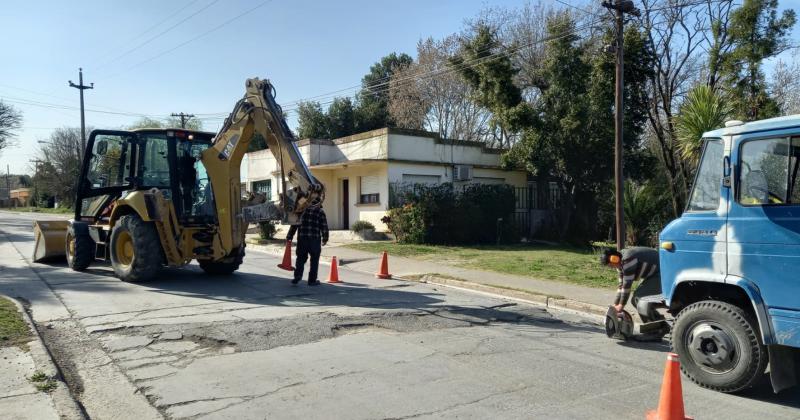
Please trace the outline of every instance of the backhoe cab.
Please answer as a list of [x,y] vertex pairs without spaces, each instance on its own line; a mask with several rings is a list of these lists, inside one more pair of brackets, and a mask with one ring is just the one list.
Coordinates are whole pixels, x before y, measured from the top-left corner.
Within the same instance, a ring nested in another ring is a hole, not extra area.
[[[267,80],[248,79],[246,95],[238,102],[218,134],[180,129],[146,129],[130,131],[95,130],[90,134],[78,184],[74,220],[67,222],[35,222],[34,262],[65,255],[69,266],[75,270],[84,270],[96,260],[109,260],[116,275],[126,281],[140,281],[153,277],[163,266],[180,267],[196,259],[204,271],[211,274],[229,274],[238,269],[244,257],[245,233],[249,223],[265,220],[280,220],[297,224],[298,216],[310,203],[322,203],[325,189],[311,175],[294,143],[294,139],[273,96],[274,88]],[[240,182],[240,165],[250,140],[256,133],[261,134],[281,165],[282,194],[278,203],[264,202],[263,197],[243,203]]]

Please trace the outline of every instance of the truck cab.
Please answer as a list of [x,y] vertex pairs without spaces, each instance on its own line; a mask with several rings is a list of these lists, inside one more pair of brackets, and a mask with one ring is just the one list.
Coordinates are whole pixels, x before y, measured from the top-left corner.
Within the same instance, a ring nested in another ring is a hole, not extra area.
[[684,373],[698,385],[724,392],[735,392],[755,385],[764,374],[769,362],[772,385],[776,392],[796,384],[800,362],[800,176],[800,115],[745,123],[731,120],[724,128],[704,133],[701,157],[685,213],[664,228],[660,235],[660,257],[663,295],[669,310],[675,317],[672,333],[673,348],[680,356]]

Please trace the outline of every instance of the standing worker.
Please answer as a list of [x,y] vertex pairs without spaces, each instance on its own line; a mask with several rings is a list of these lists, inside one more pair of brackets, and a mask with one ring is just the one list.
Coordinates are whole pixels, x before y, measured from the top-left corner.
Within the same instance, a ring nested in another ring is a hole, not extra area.
[[305,264],[309,256],[311,257],[308,281],[308,286],[315,286],[320,284],[317,278],[319,261],[321,253],[321,247],[325,245],[329,238],[329,233],[326,215],[321,205],[321,200],[315,198],[300,216],[300,224],[291,226],[287,236],[287,241],[292,241],[295,233],[299,230],[296,254],[296,261],[294,275],[292,283],[294,285],[298,284],[302,278]]
[[653,304],[645,297],[658,296],[660,301],[661,291],[661,284],[659,268],[659,255],[657,250],[644,247],[623,248],[622,253],[612,249],[606,249],[600,257],[600,264],[618,269],[619,275],[619,284],[614,304],[617,313],[621,313],[630,296],[632,284],[637,280],[641,279],[642,281],[633,294],[632,302],[644,323],[662,320],[663,316],[656,311]]

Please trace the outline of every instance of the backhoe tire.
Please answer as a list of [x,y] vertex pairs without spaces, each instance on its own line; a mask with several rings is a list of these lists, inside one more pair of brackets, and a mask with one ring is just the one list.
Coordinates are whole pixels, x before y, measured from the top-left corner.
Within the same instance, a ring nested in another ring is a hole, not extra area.
[[199,260],[198,263],[205,273],[211,275],[229,275],[238,270],[243,261],[245,254],[243,243],[242,247],[232,253],[235,255],[235,260],[228,262],[204,260]]
[[155,276],[163,266],[163,255],[162,246],[156,228],[152,222],[145,222],[137,214],[122,216],[112,230],[110,241],[110,256],[112,266],[117,277],[126,282],[138,282],[147,280]]
[[692,304],[681,310],[675,321],[672,332],[672,343],[673,351],[679,354],[681,369],[688,378],[699,385],[716,391],[728,393],[740,391],[756,384],[765,372],[768,361],[768,352],[761,340],[757,323],[750,314],[738,306],[722,301],[708,300]]
[[96,247],[94,240],[88,235],[87,226],[74,226],[75,222],[68,227],[66,239],[66,248],[65,252],[68,266],[75,271],[83,271],[87,269],[93,261]]

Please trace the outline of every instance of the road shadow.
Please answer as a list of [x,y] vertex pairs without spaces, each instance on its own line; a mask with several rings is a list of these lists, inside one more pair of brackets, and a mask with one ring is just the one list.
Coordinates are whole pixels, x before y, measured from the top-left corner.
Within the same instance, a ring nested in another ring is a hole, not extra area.
[[[777,405],[800,409],[800,386],[796,386],[785,390],[777,394],[774,393],[771,384],[769,374],[767,374],[753,387],[735,394],[740,397]],[[800,419],[800,412],[798,416]]]

